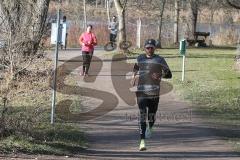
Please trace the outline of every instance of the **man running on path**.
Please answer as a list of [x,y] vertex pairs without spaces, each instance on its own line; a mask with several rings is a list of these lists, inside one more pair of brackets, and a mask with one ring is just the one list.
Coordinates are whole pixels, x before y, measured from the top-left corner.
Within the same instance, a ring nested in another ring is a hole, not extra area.
[[[145,142],[145,138],[150,138],[152,132],[152,128],[156,119],[156,113],[158,109],[159,98],[160,90],[160,86],[161,78],[172,78],[172,74],[164,58],[158,55],[154,54],[155,49],[156,45],[156,41],[153,39],[146,40],[144,45],[146,54],[142,54],[137,57],[137,63],[135,63],[133,70],[132,85],[135,85],[136,75],[139,71],[139,78],[136,95],[137,97],[137,102],[139,107],[140,113],[140,143],[139,150],[141,151],[146,150]],[[148,120],[146,124],[146,122],[146,116]],[[148,107],[148,113],[146,112]]]

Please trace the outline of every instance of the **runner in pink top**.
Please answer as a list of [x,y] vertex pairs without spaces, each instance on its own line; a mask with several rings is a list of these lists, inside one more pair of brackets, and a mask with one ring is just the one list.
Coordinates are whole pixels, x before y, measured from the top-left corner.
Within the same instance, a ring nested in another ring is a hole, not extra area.
[[97,45],[97,41],[96,37],[94,33],[92,33],[92,25],[88,25],[87,27],[87,31],[81,34],[80,39],[79,37],[79,42],[82,47],[82,51],[83,61],[83,69],[81,73],[81,75],[88,76],[88,72],[90,65],[92,57],[94,50],[94,46]]

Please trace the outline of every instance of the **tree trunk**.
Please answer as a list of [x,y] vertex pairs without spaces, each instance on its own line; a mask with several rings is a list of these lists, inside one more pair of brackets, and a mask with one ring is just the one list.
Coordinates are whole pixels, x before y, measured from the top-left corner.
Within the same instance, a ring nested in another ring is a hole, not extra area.
[[122,5],[120,0],[114,0],[115,5],[117,12],[119,22],[119,26],[118,30],[119,28],[118,37],[118,47],[120,43],[124,41],[126,41],[126,35],[125,20],[125,14],[126,4],[127,0],[124,1],[124,5],[123,3]]
[[191,15],[192,13],[191,18],[191,28],[192,26],[191,33],[191,38],[194,38],[196,41],[196,36],[195,38],[194,34],[196,31],[197,24],[198,12],[199,7],[198,5],[199,1],[197,0],[192,0],[190,4],[191,6]]
[[104,4],[105,8],[107,8],[107,4],[108,2],[107,1],[109,0],[105,0]]
[[105,0],[101,0],[101,5],[104,9],[105,6],[105,2],[104,4]]
[[[240,9],[240,2],[238,1],[233,1],[235,2],[228,0],[227,0],[228,4],[234,8],[239,9]],[[235,66],[238,71],[240,71],[240,53],[238,52],[237,53],[237,54],[235,58],[236,62],[235,61]],[[238,45],[238,50],[239,50],[240,47]]]
[[86,8],[86,0],[83,0],[83,4],[84,12],[84,30],[86,30],[87,23],[87,19]]
[[162,3],[160,3],[160,12],[159,21],[158,32],[159,30],[158,36],[159,44],[159,48],[162,48],[161,41],[162,26],[163,16],[165,6],[166,2],[166,0],[162,0]]
[[213,7],[212,8],[210,12],[211,18],[210,16],[209,30],[210,33],[208,45],[211,47],[213,46],[212,41],[212,33],[213,29],[214,15],[215,11]]
[[196,40],[196,36],[194,34],[196,31],[197,23],[197,19],[198,15],[195,11],[195,13],[193,13],[192,22],[192,33],[195,40]]
[[2,95],[7,98],[10,96],[11,89],[16,81],[15,82],[16,75],[31,65],[32,59],[36,58],[36,54],[45,28],[45,23],[47,16],[48,9],[50,0],[1,0],[0,2],[1,12],[1,17],[6,20],[2,23],[0,33],[2,38],[7,41],[7,45],[5,51],[4,49],[4,54],[1,54],[0,59],[7,67],[7,68],[3,75],[4,79],[3,84]]
[[179,16],[179,0],[175,0],[175,9],[174,24],[174,44],[178,44],[179,39],[178,36],[178,30]]
[[113,6],[113,2],[114,4],[113,0],[109,0],[109,7],[112,8]]
[[36,53],[44,31],[47,14],[50,0],[39,0],[33,1],[27,0],[23,1],[17,0],[2,0],[0,3],[1,10],[4,18],[7,20],[5,24],[6,28],[1,28],[1,29],[6,31],[7,35],[1,35],[7,38],[10,32],[11,32],[11,38],[10,38],[12,46],[11,46],[13,50],[17,50],[18,54],[24,54],[28,55],[32,53],[34,54]]

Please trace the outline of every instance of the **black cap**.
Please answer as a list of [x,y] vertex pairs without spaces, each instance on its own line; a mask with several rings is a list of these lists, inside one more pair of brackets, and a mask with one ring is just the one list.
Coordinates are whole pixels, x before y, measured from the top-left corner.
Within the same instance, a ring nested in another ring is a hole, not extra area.
[[144,46],[145,48],[148,47],[154,47],[155,49],[156,45],[156,41],[153,39],[147,39],[145,42]]

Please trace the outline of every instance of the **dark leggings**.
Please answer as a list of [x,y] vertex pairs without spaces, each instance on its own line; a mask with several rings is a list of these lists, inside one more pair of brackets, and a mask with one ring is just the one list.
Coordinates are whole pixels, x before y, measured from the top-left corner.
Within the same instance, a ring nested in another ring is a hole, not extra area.
[[82,51],[83,63],[83,73],[88,74],[88,72],[90,65],[93,53],[93,51],[91,52]]
[[[158,109],[159,97],[137,97],[137,102],[139,107],[140,113],[139,125],[140,133],[140,137],[141,139],[145,139],[146,123],[146,118],[147,116],[150,128],[152,128],[156,119],[156,113]],[[148,109],[148,114],[147,111],[147,107]]]
[[110,33],[110,42],[116,42],[116,39],[117,35]]

